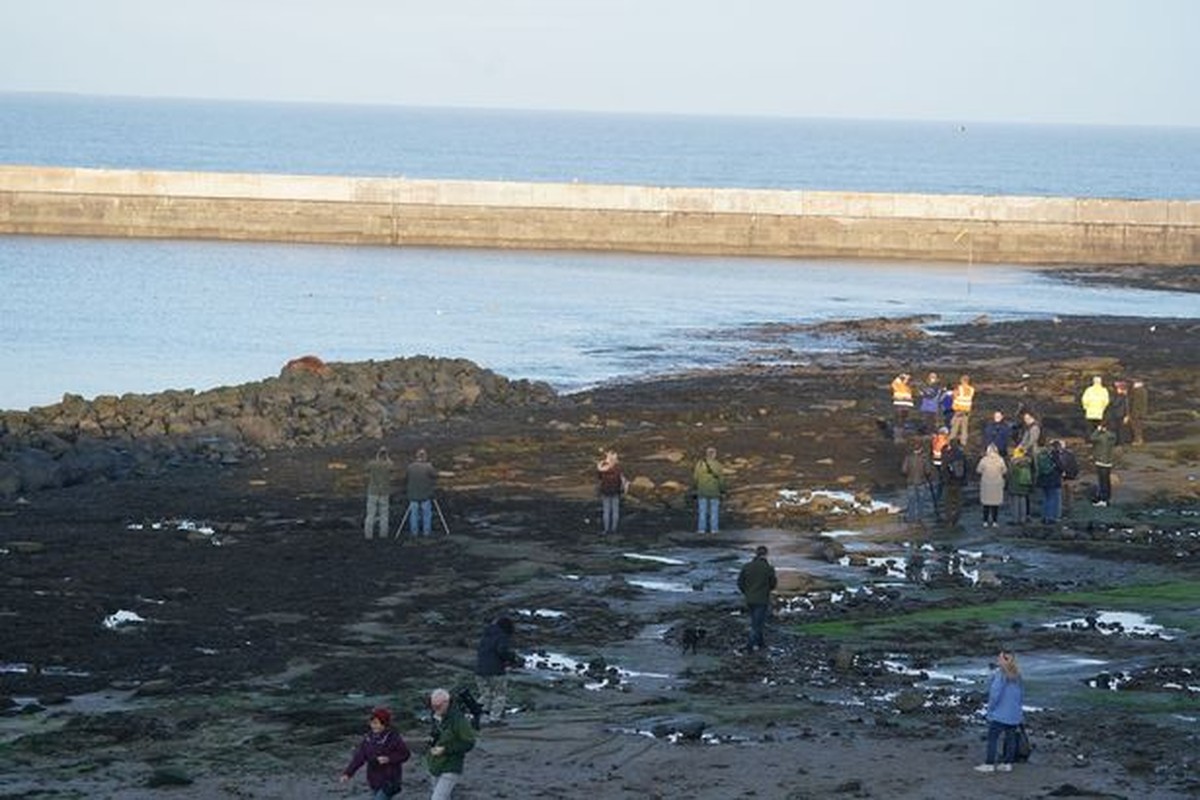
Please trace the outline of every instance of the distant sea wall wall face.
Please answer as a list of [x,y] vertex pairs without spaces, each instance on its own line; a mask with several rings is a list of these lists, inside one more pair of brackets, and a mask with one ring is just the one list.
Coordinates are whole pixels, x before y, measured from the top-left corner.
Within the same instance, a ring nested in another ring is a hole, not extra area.
[[1200,201],[903,194],[433,180],[0,166],[0,234],[244,240],[352,244],[578,250],[783,257],[971,261],[982,263],[1200,265]]

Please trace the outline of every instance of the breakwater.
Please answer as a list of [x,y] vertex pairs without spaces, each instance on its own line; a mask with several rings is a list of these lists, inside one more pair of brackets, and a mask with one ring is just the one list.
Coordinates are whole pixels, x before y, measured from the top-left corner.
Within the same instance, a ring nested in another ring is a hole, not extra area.
[[0,166],[0,234],[217,239],[381,245],[549,249],[786,257],[965,261],[978,263],[1200,265],[1200,201],[1071,198],[689,188],[353,177]]

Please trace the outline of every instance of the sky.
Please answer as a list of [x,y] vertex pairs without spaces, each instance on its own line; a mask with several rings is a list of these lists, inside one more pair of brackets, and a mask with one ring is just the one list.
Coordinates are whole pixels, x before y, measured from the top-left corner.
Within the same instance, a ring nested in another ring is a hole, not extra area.
[[575,0],[0,0],[0,92],[18,91],[435,106],[766,116],[1200,126],[1200,2],[1193,0]]

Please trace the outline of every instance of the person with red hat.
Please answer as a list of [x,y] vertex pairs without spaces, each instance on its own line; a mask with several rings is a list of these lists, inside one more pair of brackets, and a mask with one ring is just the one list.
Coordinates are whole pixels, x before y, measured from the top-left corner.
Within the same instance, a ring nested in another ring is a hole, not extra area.
[[410,750],[400,735],[392,726],[392,715],[389,709],[381,707],[373,710],[369,719],[369,729],[356,749],[349,763],[340,776],[342,782],[348,782],[362,765],[367,765],[366,776],[368,785],[373,792],[372,800],[390,800],[401,792],[403,765],[410,757]]

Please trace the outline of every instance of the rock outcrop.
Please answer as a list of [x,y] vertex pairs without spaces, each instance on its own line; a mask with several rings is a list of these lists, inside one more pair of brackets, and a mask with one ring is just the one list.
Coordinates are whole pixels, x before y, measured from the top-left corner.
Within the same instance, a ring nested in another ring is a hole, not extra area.
[[289,362],[275,379],[205,391],[175,390],[149,395],[98,396],[92,400],[67,394],[59,404],[22,411],[0,411],[0,497],[100,479],[111,480],[152,473],[173,464],[202,462],[235,463],[272,449],[331,445],[384,436],[411,424],[445,419],[479,409],[549,403],[557,396],[547,384],[509,380],[464,359],[417,357],[353,363],[326,363],[311,355]]

